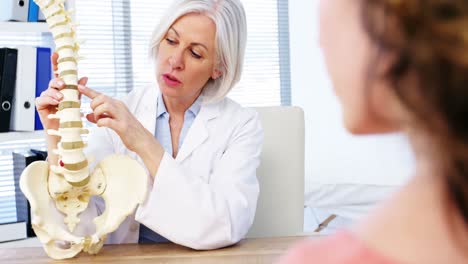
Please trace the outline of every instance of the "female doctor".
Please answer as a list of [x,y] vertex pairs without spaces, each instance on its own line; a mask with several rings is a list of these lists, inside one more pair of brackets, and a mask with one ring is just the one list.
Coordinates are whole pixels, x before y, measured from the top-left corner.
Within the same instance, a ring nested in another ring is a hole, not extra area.
[[[87,78],[80,79],[79,91],[92,99],[91,106],[93,112],[86,118],[99,126],[90,134],[87,151],[95,157],[96,163],[107,156],[117,153],[128,155],[140,161],[147,170],[150,183],[146,201],[138,207],[135,214],[128,217],[116,231],[108,236],[106,243],[145,243],[169,241],[196,249],[213,249],[234,244],[245,236],[253,221],[259,190],[256,174],[263,140],[262,128],[256,112],[242,107],[225,96],[240,79],[246,42],[246,20],[243,7],[239,0],[176,0],[168,10],[154,31],[150,45],[152,57],[154,58],[157,87],[153,85],[132,91],[123,101],[111,98],[86,87]],[[47,119],[63,97],[59,90],[65,87],[62,81],[57,78],[51,81],[47,90],[35,102],[45,129],[58,129],[57,121]],[[104,200],[94,199],[82,216],[93,210],[97,213],[104,211]],[[48,136],[49,162],[56,165],[57,157],[50,151],[57,145],[57,139]],[[55,53],[52,59],[56,68],[57,58]]]

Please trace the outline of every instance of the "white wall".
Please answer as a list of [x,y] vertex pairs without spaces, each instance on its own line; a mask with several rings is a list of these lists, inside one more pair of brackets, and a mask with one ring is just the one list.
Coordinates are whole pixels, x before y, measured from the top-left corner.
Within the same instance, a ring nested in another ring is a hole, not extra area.
[[399,186],[409,178],[413,164],[413,158],[405,138],[401,135],[372,136],[360,137],[353,136],[346,132],[342,125],[340,107],[333,93],[331,85],[326,72],[318,42],[318,17],[316,0],[290,0],[289,5],[292,89],[292,104],[304,108],[306,125],[306,195],[310,198],[305,204],[312,204],[316,203],[313,193],[320,188],[320,184],[364,184],[386,186]]

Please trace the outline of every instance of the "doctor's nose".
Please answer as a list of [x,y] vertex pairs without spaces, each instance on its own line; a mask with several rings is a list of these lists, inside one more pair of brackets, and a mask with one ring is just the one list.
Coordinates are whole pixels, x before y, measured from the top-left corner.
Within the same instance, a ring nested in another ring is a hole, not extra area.
[[183,57],[181,52],[174,52],[169,58],[169,63],[172,69],[181,70],[184,68],[184,64]]

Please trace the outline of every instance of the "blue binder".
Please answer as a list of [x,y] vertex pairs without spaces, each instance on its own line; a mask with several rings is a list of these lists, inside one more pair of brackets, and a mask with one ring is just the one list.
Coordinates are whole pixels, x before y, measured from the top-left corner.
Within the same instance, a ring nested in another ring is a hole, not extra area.
[[[37,50],[36,73],[36,94],[35,92],[36,98],[40,96],[42,92],[46,90],[52,77],[51,60],[50,61],[51,53],[51,48],[38,47]],[[38,114],[37,109],[35,112],[35,130],[44,130]]]
[[32,0],[29,1],[28,12],[28,22],[38,22],[39,10],[39,8],[37,4]]

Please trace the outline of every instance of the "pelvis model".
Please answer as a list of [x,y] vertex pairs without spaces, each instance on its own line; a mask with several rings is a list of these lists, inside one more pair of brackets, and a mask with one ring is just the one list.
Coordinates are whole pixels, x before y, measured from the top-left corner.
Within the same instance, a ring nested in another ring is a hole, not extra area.
[[[49,135],[61,137],[54,152],[58,157],[58,164],[50,166],[48,162],[41,161],[32,163],[23,171],[20,181],[20,188],[31,204],[32,226],[49,257],[56,259],[64,259],[73,257],[82,251],[92,254],[97,254],[101,249],[108,234],[116,230],[126,217],[133,213],[137,205],[144,201],[147,190],[147,172],[138,162],[128,156],[118,155],[109,156],[96,165],[92,172],[88,165],[89,161],[82,150],[87,146],[80,136],[88,132],[83,126],[79,95],[77,88],[77,57],[78,46],[75,36],[75,27],[72,23],[70,14],[65,10],[64,0],[34,0],[38,5],[45,16],[50,30],[53,35],[58,55],[58,73],[60,77],[66,84],[66,88],[61,91],[64,97],[58,107],[56,114],[50,115],[49,118],[59,119],[59,129],[47,131]],[[94,219],[95,233],[80,236],[73,233],[80,220],[80,214],[88,207],[91,196],[101,196],[105,202],[105,211]]]

